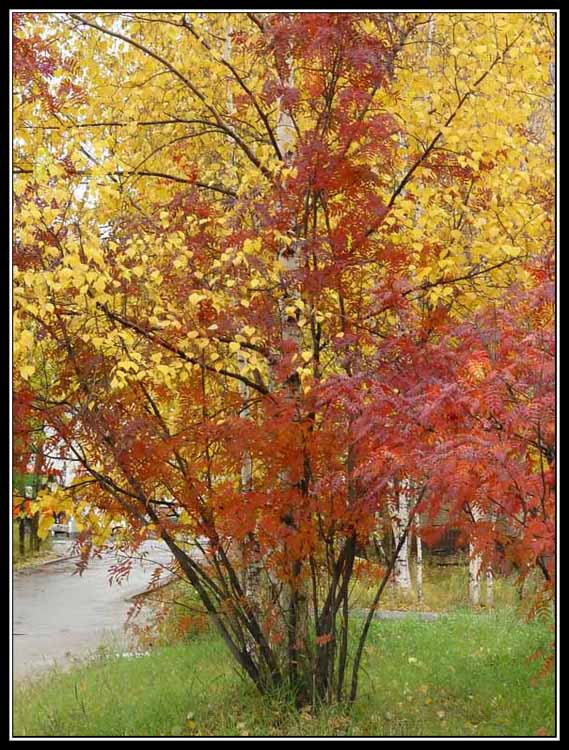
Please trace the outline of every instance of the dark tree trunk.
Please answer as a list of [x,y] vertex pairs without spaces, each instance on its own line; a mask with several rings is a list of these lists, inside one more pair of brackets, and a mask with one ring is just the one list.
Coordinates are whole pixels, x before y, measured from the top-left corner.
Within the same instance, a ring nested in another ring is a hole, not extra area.
[[[41,448],[37,448],[34,466],[33,493],[33,497],[34,505],[38,496],[40,488],[40,473],[42,469],[43,461],[43,453]],[[41,542],[38,532],[40,512],[35,512],[31,518],[30,527],[31,536],[30,543],[31,552],[37,552],[40,550]]]
[[26,524],[26,518],[22,518],[18,520],[19,542],[19,553],[20,557],[25,557],[25,538],[26,534],[25,530]]
[[41,545],[41,540],[38,534],[39,518],[39,513],[35,513],[31,519],[30,526],[31,534],[30,545],[31,551],[35,552],[39,552]]

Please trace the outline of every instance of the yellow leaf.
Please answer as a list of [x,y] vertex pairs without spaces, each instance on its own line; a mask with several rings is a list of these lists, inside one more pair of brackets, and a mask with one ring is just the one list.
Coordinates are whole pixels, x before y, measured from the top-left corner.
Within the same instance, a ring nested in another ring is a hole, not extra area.
[[104,277],[100,276],[99,277],[95,282],[93,286],[97,292],[101,293],[105,290],[106,286],[106,283]]
[[22,377],[26,380],[28,380],[34,373],[36,369],[35,366],[31,365],[25,365],[20,368],[20,373]]
[[20,336],[19,344],[26,350],[32,349],[34,342],[34,337],[30,330],[23,330]]
[[258,253],[261,249],[261,238],[257,236],[257,239],[253,240],[246,240],[243,244],[243,253]]
[[37,533],[40,538],[44,539],[48,536],[50,528],[53,526],[54,522],[53,513],[49,513],[42,516],[39,521]]

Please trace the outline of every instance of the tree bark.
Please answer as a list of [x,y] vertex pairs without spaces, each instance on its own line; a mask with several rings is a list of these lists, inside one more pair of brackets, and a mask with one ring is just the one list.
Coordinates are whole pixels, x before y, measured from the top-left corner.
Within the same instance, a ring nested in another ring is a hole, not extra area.
[[[469,545],[470,558],[469,563],[469,596],[471,605],[478,606],[481,602],[481,579],[483,574],[486,580],[485,603],[487,607],[494,607],[494,577],[491,560],[484,560],[482,554],[476,548],[475,544],[471,541]],[[471,506],[470,509],[473,520],[476,524],[485,521],[495,521],[495,516],[492,514],[488,515],[484,513],[478,508]]]
[[488,565],[486,572],[486,606],[490,608],[494,607],[494,578],[493,571],[491,565]]
[[[482,557],[472,539],[469,544],[469,598],[471,606],[477,606],[480,604],[481,594],[480,577],[482,565]],[[479,523],[483,519],[483,515],[479,508],[471,504],[470,509],[472,518],[475,524]]]
[[[404,479],[394,485],[397,500],[391,504],[391,520],[393,533],[395,541],[395,545],[397,545],[405,528],[406,528],[409,520],[409,480]],[[412,585],[410,573],[408,535],[405,535],[400,551],[395,563],[393,573],[393,579],[397,587],[406,594],[410,594],[412,590]]]
[[[32,494],[32,502],[35,503],[39,493],[41,480],[40,479],[40,474],[43,463],[43,450],[38,446],[34,462],[34,476],[32,484],[33,489]],[[33,514],[30,523],[30,547],[33,552],[37,552],[40,550],[41,542],[38,534],[39,518],[39,511]]]
[[416,565],[417,563],[416,581],[417,599],[419,603],[423,603],[423,565],[422,542],[420,534],[420,517],[417,513],[415,526],[416,546]]
[[469,547],[470,558],[469,563],[469,594],[470,604],[477,607],[480,603],[480,574],[482,562],[482,558],[475,550],[475,546],[470,542]]
[[[287,622],[289,667],[293,683],[299,679],[299,662],[308,660],[309,595],[307,585],[299,580],[302,572],[300,563],[294,563],[293,568],[293,584],[283,586],[281,605]],[[300,268],[300,254],[302,243],[298,237],[296,241],[289,246],[284,246],[279,254],[284,273],[282,286],[285,292],[280,300],[280,314],[283,342],[293,342],[300,352],[302,349],[302,334],[296,318],[286,311],[300,298],[291,275]],[[286,162],[293,151],[295,139],[292,118],[281,105],[276,128],[276,139],[279,150]],[[297,400],[300,393],[300,379],[295,371],[286,384],[292,399]],[[305,685],[300,691],[304,694],[297,697],[302,701],[309,686]],[[292,69],[289,82],[292,86],[293,74]],[[303,486],[302,492],[307,493],[307,487]],[[288,481],[283,475],[283,482]]]
[[39,552],[41,545],[41,540],[38,534],[39,520],[39,512],[34,514],[30,521],[30,528],[31,534],[30,545],[32,552]]
[[[259,548],[255,531],[245,537],[242,553],[242,562],[243,568],[242,575],[244,592],[256,616],[261,612],[262,606],[261,575],[261,564]],[[253,467],[251,454],[246,453],[242,460],[240,482],[242,493],[249,493],[253,488]],[[239,388],[245,404],[249,396],[249,388],[245,383],[239,382]],[[245,406],[241,411],[241,417],[246,420],[250,415],[249,407]],[[238,363],[240,371],[246,363],[242,354],[238,352]],[[252,640],[249,645],[252,649],[254,645]]]
[[26,526],[26,518],[20,518],[18,522],[18,530],[19,550],[19,554],[22,559],[25,555],[25,548]]

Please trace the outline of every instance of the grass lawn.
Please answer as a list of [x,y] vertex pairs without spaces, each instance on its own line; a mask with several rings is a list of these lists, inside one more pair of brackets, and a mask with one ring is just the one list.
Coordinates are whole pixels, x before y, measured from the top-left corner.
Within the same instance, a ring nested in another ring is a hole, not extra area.
[[101,652],[95,661],[68,672],[52,672],[37,682],[18,685],[14,692],[13,736],[288,736],[512,736],[555,735],[554,675],[533,681],[541,664],[528,658],[539,646],[547,648],[552,639],[551,624],[521,621],[510,608],[482,614],[459,610],[428,623],[411,616],[405,620],[375,622],[371,631],[361,676],[359,698],[351,713],[336,707],[319,712],[296,714],[286,701],[262,699],[234,670],[224,646],[215,635],[209,633],[137,658],[116,658]]

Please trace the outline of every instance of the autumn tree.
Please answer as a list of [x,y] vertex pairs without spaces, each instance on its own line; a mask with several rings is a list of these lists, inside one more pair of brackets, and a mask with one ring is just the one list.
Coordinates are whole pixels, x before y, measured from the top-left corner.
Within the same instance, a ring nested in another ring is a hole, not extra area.
[[[168,544],[178,570],[196,590],[231,653],[262,693],[287,684],[302,703],[356,698],[359,667],[371,618],[418,511],[423,535],[442,502],[461,519],[472,504],[502,508],[504,549],[542,567],[551,580],[553,451],[551,335],[552,172],[551,75],[554,18],[549,14],[413,13],[230,14],[118,12],[14,15],[14,376],[33,391],[32,405],[80,469],[76,483],[61,496],[89,521],[82,538],[85,551],[110,542],[112,520],[125,519],[129,533],[116,542],[134,550],[151,534]],[[379,513],[398,501],[403,486],[408,507],[389,559],[382,561],[375,600],[349,655],[350,585],[359,571],[357,552],[372,545]],[[496,523],[478,533],[481,547],[496,537]]]

